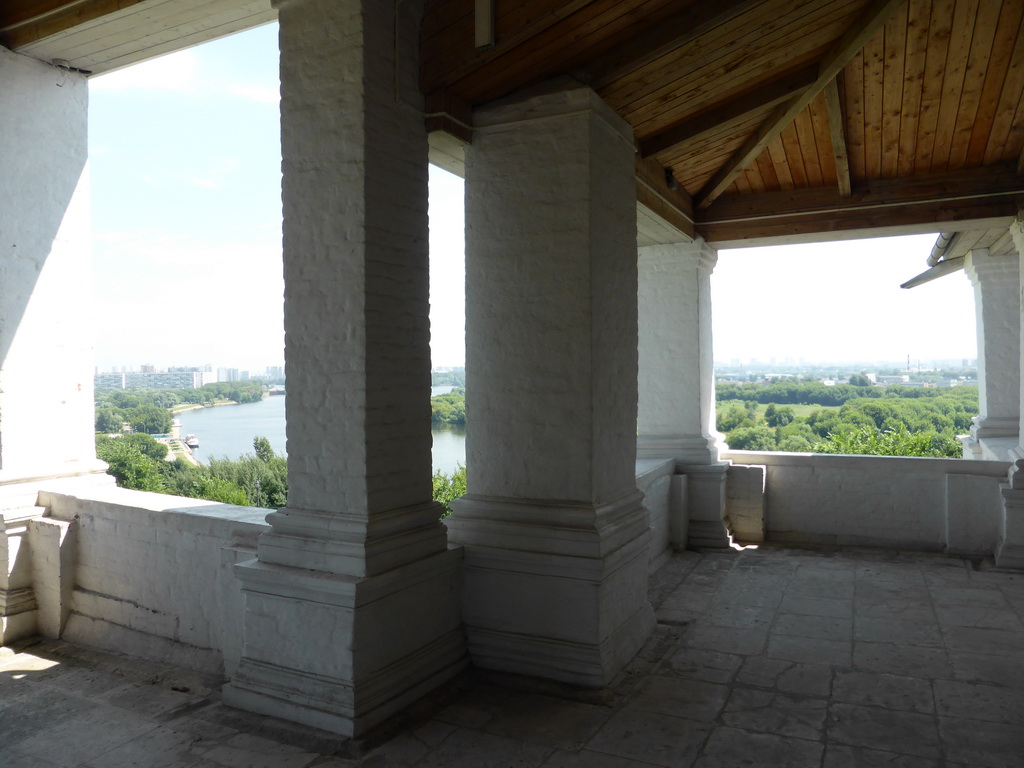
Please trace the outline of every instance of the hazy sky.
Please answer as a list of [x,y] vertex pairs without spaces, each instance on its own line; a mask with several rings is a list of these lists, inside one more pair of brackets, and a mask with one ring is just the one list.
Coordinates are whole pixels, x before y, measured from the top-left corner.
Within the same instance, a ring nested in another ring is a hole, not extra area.
[[[103,369],[115,366],[208,364],[254,369],[283,362],[280,176],[276,23],[91,80],[90,143],[98,321],[97,364]],[[722,251],[713,279],[715,359],[891,360],[975,357],[974,316],[972,291],[962,272],[906,292],[897,285],[924,270],[933,235],[854,242]],[[462,275],[462,184],[460,179],[431,167],[431,255],[432,352],[435,365],[464,365]]]

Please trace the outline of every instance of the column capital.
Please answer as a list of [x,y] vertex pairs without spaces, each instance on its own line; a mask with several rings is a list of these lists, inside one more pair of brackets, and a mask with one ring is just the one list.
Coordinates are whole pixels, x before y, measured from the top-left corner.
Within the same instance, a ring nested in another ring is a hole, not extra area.
[[484,133],[518,129],[522,124],[563,119],[588,114],[598,118],[615,132],[633,149],[634,143],[632,127],[609,106],[600,97],[593,89],[569,77],[559,77],[501,100],[483,106],[474,110],[473,121],[475,132]]
[[1020,259],[1018,253],[1011,253],[999,255],[990,255],[988,248],[971,250],[965,258],[965,272],[974,286],[985,282],[1016,278],[1019,273],[1019,263]]
[[646,265],[655,267],[668,266],[686,260],[690,260],[703,276],[710,276],[717,264],[718,256],[718,250],[707,243],[701,237],[694,240],[674,243],[643,246],[639,247],[638,253]]

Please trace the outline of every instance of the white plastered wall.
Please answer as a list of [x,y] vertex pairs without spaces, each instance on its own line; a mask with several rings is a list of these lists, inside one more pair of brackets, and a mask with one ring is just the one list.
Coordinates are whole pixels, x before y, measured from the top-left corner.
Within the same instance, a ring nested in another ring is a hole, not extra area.
[[0,185],[0,483],[21,478],[96,470],[93,437],[91,238],[87,160],[88,89],[85,77],[0,48],[0,162],[4,171]]

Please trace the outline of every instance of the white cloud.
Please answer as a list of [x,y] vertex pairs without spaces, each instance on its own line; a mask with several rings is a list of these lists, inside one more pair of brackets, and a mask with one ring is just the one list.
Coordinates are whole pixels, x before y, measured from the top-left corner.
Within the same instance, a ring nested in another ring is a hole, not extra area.
[[187,49],[147,61],[104,75],[99,75],[90,79],[90,87],[97,90],[120,91],[131,89],[155,91],[193,92],[199,84],[199,61],[194,51]]

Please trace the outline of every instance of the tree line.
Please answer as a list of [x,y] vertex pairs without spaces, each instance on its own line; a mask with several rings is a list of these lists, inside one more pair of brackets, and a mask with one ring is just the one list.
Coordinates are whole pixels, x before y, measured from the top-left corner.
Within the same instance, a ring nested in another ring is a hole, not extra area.
[[134,433],[165,434],[170,431],[172,418],[171,409],[179,405],[208,405],[227,402],[244,403],[259,402],[263,396],[263,384],[256,379],[245,382],[221,382],[208,384],[198,388],[171,390],[132,389],[128,390],[101,390],[96,393],[95,430],[100,433],[121,433],[126,422]]
[[211,459],[208,465],[195,465],[180,457],[167,462],[169,448],[146,433],[137,433],[114,437],[96,435],[97,457],[109,464],[108,473],[115,477],[120,487],[246,506],[279,508],[287,505],[287,459],[276,454],[265,437],[254,437],[252,454],[245,454],[237,460]]
[[[956,436],[969,432],[972,418],[978,414],[978,392],[975,386],[961,386],[943,390],[893,386],[888,387],[841,385],[819,388],[807,383],[778,383],[767,386],[720,384],[716,428],[724,433],[730,449],[751,450],[945,457],[958,458],[962,456],[962,447]],[[793,406],[823,405],[799,416]],[[840,390],[833,395],[821,390]]]

